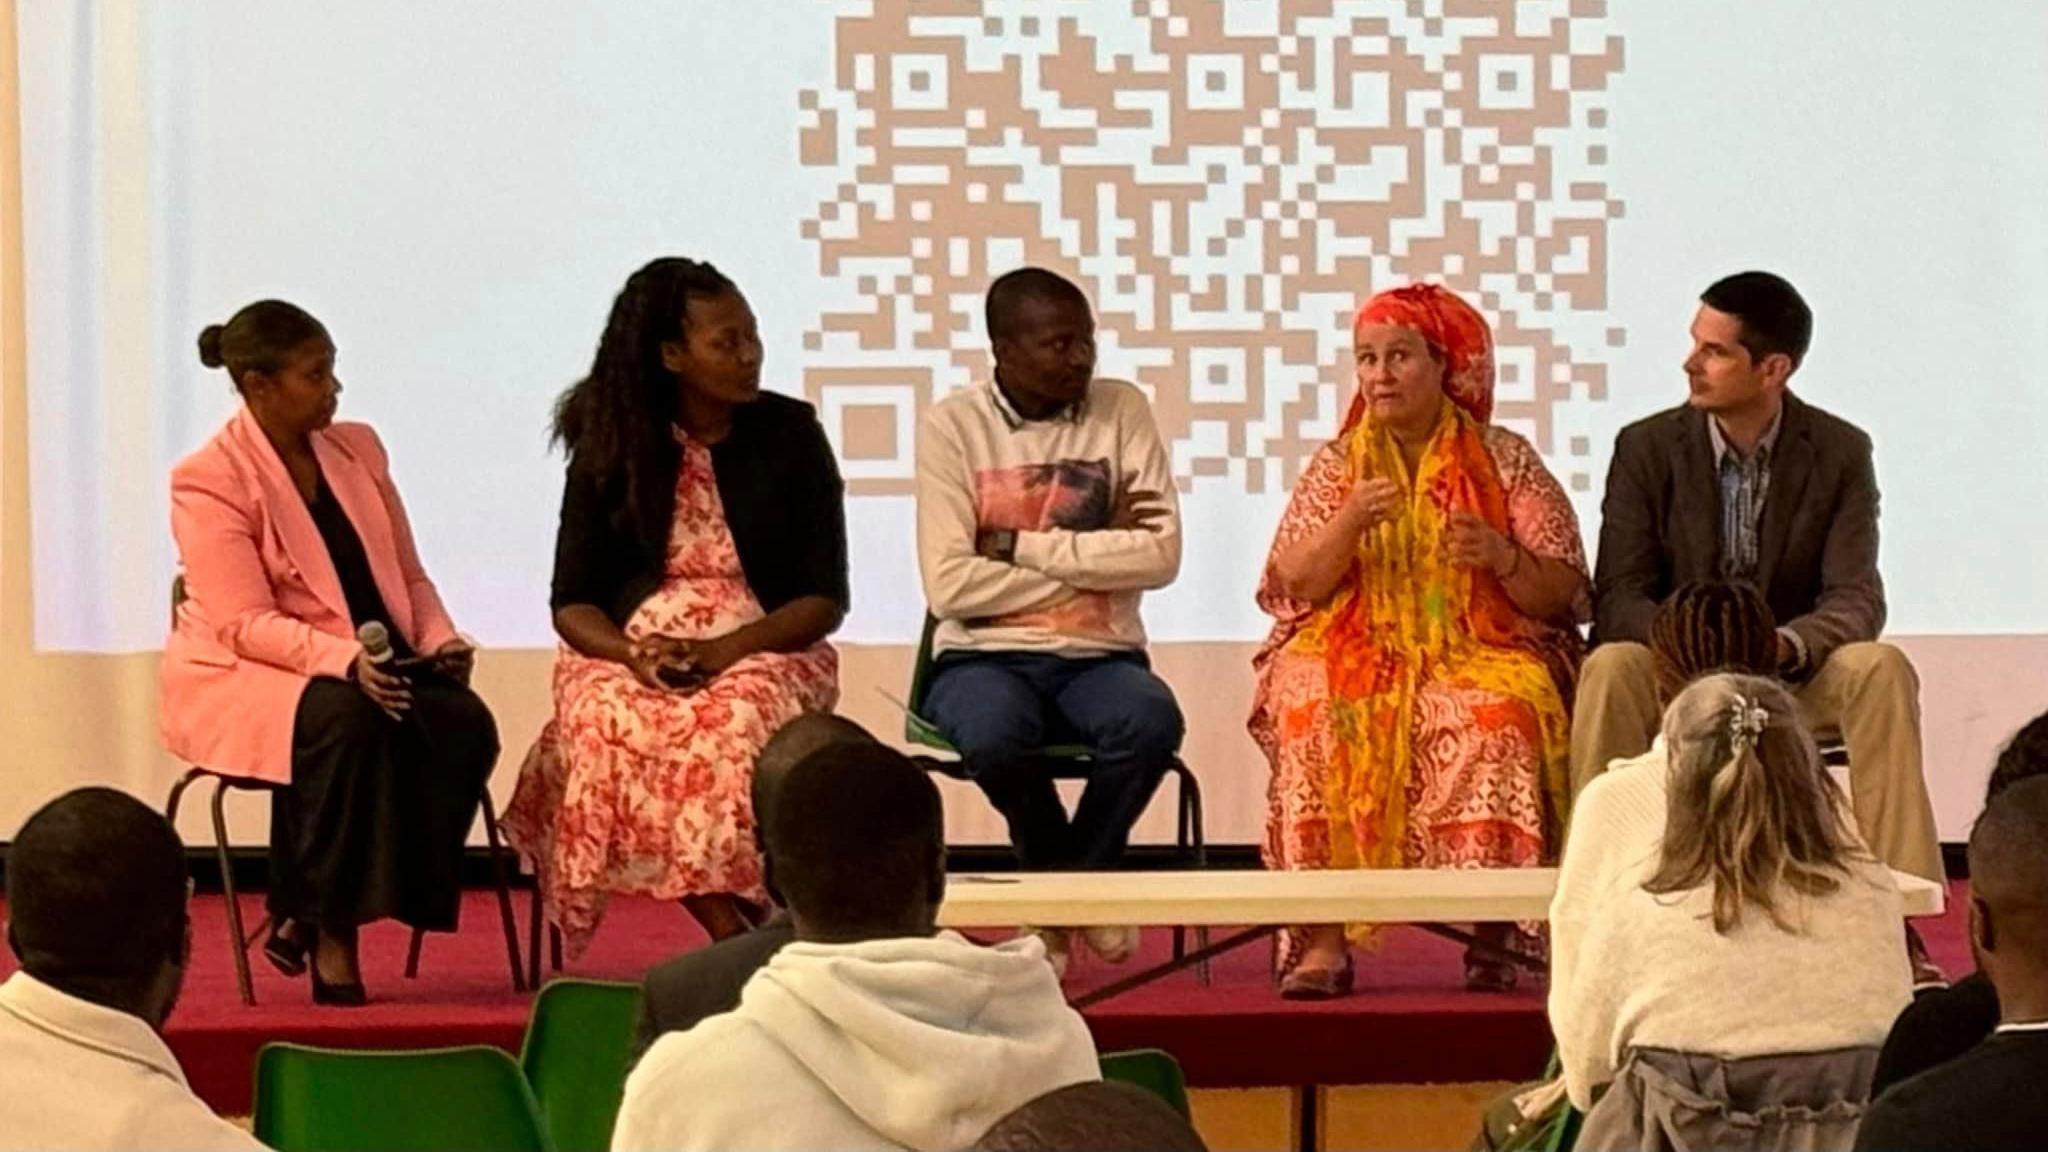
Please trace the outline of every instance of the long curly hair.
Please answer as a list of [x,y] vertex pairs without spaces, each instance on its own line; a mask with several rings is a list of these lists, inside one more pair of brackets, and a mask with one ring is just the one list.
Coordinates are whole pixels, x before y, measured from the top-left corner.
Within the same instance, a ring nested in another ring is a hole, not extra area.
[[658,546],[667,539],[679,453],[671,431],[680,411],[679,381],[662,363],[661,344],[683,338],[687,300],[714,297],[738,290],[732,281],[708,263],[678,256],[654,259],[631,275],[614,301],[589,374],[566,391],[555,406],[551,442],[565,448],[572,469],[597,478],[607,491],[615,493],[614,522],[633,529],[641,540]]

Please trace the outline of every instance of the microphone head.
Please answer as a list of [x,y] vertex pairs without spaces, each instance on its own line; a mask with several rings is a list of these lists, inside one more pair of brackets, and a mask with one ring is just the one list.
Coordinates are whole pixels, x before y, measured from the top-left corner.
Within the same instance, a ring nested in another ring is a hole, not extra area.
[[357,632],[357,639],[373,661],[379,659],[391,651],[390,637],[385,625],[373,619],[361,625]]

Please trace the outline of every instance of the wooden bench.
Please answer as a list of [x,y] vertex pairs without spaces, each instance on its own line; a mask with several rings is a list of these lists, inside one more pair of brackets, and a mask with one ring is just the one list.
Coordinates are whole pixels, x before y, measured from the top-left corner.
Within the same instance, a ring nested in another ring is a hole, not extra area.
[[[1547,920],[1558,871],[1552,868],[1485,870],[1412,870],[1081,872],[951,875],[939,919],[941,927],[976,928],[1046,925],[1081,927],[1101,925],[1245,926],[1231,936],[1078,997],[1076,1007],[1091,1005],[1296,924],[1337,923],[1411,924],[1470,945],[1470,934],[1448,926],[1482,922]],[[1940,916],[1946,908],[1946,887],[1915,876],[1894,872],[1909,918]],[[1531,957],[1509,954],[1510,961],[1539,969],[1543,964]]]

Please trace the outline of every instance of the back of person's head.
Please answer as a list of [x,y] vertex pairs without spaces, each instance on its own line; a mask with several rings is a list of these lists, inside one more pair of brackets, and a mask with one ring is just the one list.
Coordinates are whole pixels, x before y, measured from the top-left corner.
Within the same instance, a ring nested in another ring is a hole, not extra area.
[[1972,940],[1981,965],[2006,1000],[2018,989],[2006,983],[2022,977],[2037,980],[2048,975],[2048,776],[2017,780],[1990,798],[1972,830],[1968,850],[1970,872]]
[[247,372],[276,373],[283,369],[292,353],[311,340],[332,341],[324,325],[304,309],[285,301],[269,299],[254,302],[238,310],[226,323],[205,326],[198,338],[199,359],[208,368],[225,368],[239,390]]
[[1813,311],[1794,286],[1780,276],[1764,271],[1745,271],[1719,279],[1702,294],[1701,302],[1716,311],[1735,317],[1741,322],[1740,342],[1758,365],[1768,356],[1779,353],[1788,357],[1792,371],[1798,368],[1809,348],[1813,329]]
[[929,933],[944,890],[944,831],[940,796],[925,772],[899,752],[880,744],[842,743],[816,750],[785,774],[765,825],[767,878],[793,914],[801,939],[823,942],[844,942]]
[[972,1147],[971,1152],[1206,1152],[1206,1145],[1189,1123],[1157,1096],[1126,1083],[1097,1081],[1070,1085],[1044,1094],[1018,1107],[992,1126]]
[[1043,268],[1028,266],[1003,274],[992,283],[985,297],[984,312],[985,323],[990,340],[1005,339],[1013,334],[1014,322],[1019,306],[1027,301],[1087,304],[1086,294],[1079,286],[1059,274]]
[[151,998],[175,997],[175,980],[164,990],[166,969],[183,969],[187,938],[187,873],[182,842],[162,815],[125,793],[102,786],[69,791],[38,810],[17,832],[7,859],[6,887],[9,941],[24,970],[35,978],[80,998],[140,1015],[169,1011],[169,1004],[152,1005]]
[[781,783],[791,769],[818,750],[841,744],[877,744],[875,737],[859,724],[836,714],[812,712],[802,714],[786,723],[770,736],[757,759],[751,783],[751,799],[757,827],[765,838],[765,828]]
[[1744,582],[1696,581],[1679,586],[1657,609],[1648,634],[1660,695],[1667,703],[1693,681],[1714,672],[1733,672],[1767,677],[1776,670],[1776,623],[1769,605],[1754,587]]
[[2044,713],[2023,726],[1999,753],[1987,785],[1987,801],[2019,781],[2048,773],[2048,713]]
[[1663,727],[1670,759],[1667,822],[1657,868],[1644,887],[1654,893],[1682,892],[1711,884],[1714,928],[1723,934],[1739,924],[1748,905],[1761,909],[1780,929],[1793,929],[1781,911],[1783,890],[1820,897],[1838,891],[1856,846],[1845,825],[1845,798],[1825,767],[1787,689],[1772,679],[1723,673],[1704,678],[1681,692],[1666,712]]

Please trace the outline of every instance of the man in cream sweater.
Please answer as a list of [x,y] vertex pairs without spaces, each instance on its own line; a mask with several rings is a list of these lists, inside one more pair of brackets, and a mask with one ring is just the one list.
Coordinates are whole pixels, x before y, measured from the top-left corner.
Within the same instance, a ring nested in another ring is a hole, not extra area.
[[1101,1078],[1098,1057],[1085,1023],[1067,1004],[1035,938],[986,947],[933,927],[945,886],[943,826],[937,789],[903,754],[876,744],[839,744],[808,756],[785,776],[766,819],[768,883],[785,899],[797,936],[745,985],[738,1008],[657,1040],[628,1079],[612,1146],[618,1150],[951,1150],[966,1147],[1010,1110],[1055,1088]]
[[[993,381],[955,393],[926,413],[917,441],[918,548],[925,596],[938,625],[933,644],[937,657],[923,712],[962,754],[965,769],[1006,819],[1021,864],[1029,869],[1112,869],[1183,738],[1184,720],[1168,686],[1149,669],[1139,608],[1142,592],[1165,586],[1176,577],[1182,553],[1175,480],[1147,402],[1132,384],[1095,378],[1094,318],[1080,288],[1046,269],[1026,268],[999,277],[987,293],[986,316],[995,362]],[[1091,776],[1070,819],[1036,750],[1054,743],[1081,743],[1091,750]],[[1127,956],[1136,936],[1128,930],[1089,930],[1087,941],[1111,960]],[[1060,950],[1066,939],[1055,932],[1047,943]]]
[[194,1093],[160,1033],[178,998],[189,959],[188,880],[183,845],[165,818],[127,793],[91,786],[61,795],[31,816],[15,835],[7,867],[8,940],[22,968],[0,985],[0,1150],[101,1149],[261,1150],[253,1137],[219,1117]]

